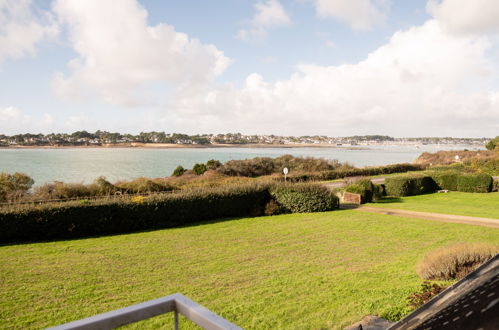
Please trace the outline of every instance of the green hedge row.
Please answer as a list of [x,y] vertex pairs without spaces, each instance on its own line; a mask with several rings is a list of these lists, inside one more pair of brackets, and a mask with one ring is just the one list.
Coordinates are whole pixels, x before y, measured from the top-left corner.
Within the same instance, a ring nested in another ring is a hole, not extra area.
[[274,186],[270,190],[270,195],[280,207],[280,213],[294,213],[315,212],[328,211],[339,207],[339,198],[336,196],[324,186],[315,184],[307,184],[300,183],[296,184],[287,184]]
[[52,204],[33,205],[11,210],[0,208],[0,242],[38,241],[75,238],[102,235],[114,234],[179,226],[204,221],[232,217],[260,216],[264,214],[267,205],[272,199],[272,195],[288,212],[308,212],[329,210],[338,206],[337,200],[330,198],[331,193],[322,187],[299,185],[294,186],[282,185],[255,185],[251,184],[207,189],[196,189],[163,195],[139,196],[117,200],[112,199],[92,201],[85,200]]
[[416,195],[434,192],[440,189],[464,192],[484,193],[492,191],[493,185],[493,180],[490,175],[482,173],[469,174],[465,173],[460,173],[456,171],[435,171],[431,172],[427,172],[426,175],[411,175],[391,177],[385,180],[385,187],[387,195],[394,196],[407,196]]
[[85,203],[69,202],[57,205],[43,205],[39,207],[32,207],[20,211],[0,212],[0,242],[39,240],[47,240],[113,234],[170,227],[189,224],[195,222],[228,217],[249,216],[262,214],[264,206],[268,199],[268,187],[254,185],[225,188],[192,190],[180,193],[147,197],[140,196],[125,200],[106,200],[98,202]]
[[[400,173],[411,171],[418,171],[425,170],[427,166],[418,164],[403,163],[401,164],[393,164],[384,166],[380,166],[359,168],[338,169],[329,171],[325,171],[313,173],[297,174],[292,174],[288,176],[288,180],[292,182],[320,181],[341,179],[343,178],[355,176],[369,176],[385,174]],[[278,179],[282,181],[282,178]]]
[[438,188],[438,187],[434,180],[430,176],[422,175],[414,175],[410,176],[400,176],[387,178],[385,181],[385,187],[387,195],[394,196],[409,196],[435,192]]
[[487,174],[483,173],[479,173],[477,174],[462,174],[458,176],[457,183],[457,190],[463,192],[469,192],[482,193],[491,192],[493,184],[493,180],[491,176]]
[[427,173],[433,178],[433,179],[436,183],[440,189],[454,191],[458,191],[458,178],[461,174],[459,172],[451,170],[447,170],[445,171],[435,171]]

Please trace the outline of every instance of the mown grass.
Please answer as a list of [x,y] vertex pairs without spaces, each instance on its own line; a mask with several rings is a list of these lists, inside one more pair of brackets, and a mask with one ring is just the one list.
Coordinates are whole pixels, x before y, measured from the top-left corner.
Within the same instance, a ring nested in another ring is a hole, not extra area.
[[470,216],[494,218],[499,219],[499,192],[487,193],[474,193],[452,192],[446,193],[438,193],[398,198],[386,198],[368,205],[372,206],[401,209],[415,211],[430,212]]
[[[458,242],[482,242],[499,243],[499,230],[458,224],[444,223],[344,210],[322,213],[296,214],[267,217],[235,219],[186,227],[131,234],[67,241],[5,246],[0,248],[0,328],[40,328],[89,316],[178,292],[185,295],[240,326],[251,329],[306,328],[340,328],[356,321],[368,314],[376,314],[394,320],[407,313],[406,296],[419,289],[421,281],[416,274],[416,264],[427,252],[439,247]],[[133,326],[139,328],[171,327],[171,315],[154,318]],[[183,328],[192,328],[190,324],[182,324]]]

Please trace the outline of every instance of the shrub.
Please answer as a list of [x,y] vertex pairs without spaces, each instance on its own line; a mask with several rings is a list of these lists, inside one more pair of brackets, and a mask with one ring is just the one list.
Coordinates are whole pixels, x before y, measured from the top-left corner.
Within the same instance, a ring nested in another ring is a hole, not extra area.
[[0,202],[16,200],[22,198],[32,186],[34,182],[32,178],[23,173],[17,172],[13,174],[4,173],[0,173]]
[[221,162],[217,160],[212,159],[207,161],[206,166],[208,170],[215,170],[222,166],[222,164]]
[[344,191],[347,192],[360,195],[361,200],[361,204],[366,203],[366,198],[365,194],[366,192],[365,188],[361,185],[354,183],[346,187]]
[[499,247],[493,245],[481,243],[462,243],[438,249],[426,255],[417,267],[417,273],[422,279],[429,280],[446,280],[459,279],[465,276],[469,273],[477,268],[483,263],[494,256],[499,252]]
[[385,186],[381,184],[374,184],[373,196],[373,200],[380,200],[385,194]]
[[494,179],[493,181],[492,190],[490,191],[498,192],[499,190],[499,179]]
[[265,206],[264,211],[264,215],[268,216],[282,214],[280,213],[284,213],[284,212],[279,204],[273,199],[270,199]]
[[497,155],[495,158],[483,159],[473,159],[469,162],[469,166],[476,171],[488,174],[494,176],[498,176],[499,174],[499,149],[497,149]]
[[438,283],[432,283],[429,281],[424,281],[421,286],[421,290],[412,294],[407,298],[408,302],[408,305],[413,311],[426,303],[439,294],[447,288],[447,286],[436,284]]
[[401,173],[411,171],[420,171],[426,169],[425,165],[404,163],[402,164],[394,164],[383,166],[371,167],[355,168],[351,166],[341,166],[333,170],[311,173],[304,173],[288,175],[288,180],[292,182],[300,182],[318,180],[332,180],[355,176],[370,176],[384,174]]
[[499,148],[499,136],[498,136],[493,139],[492,139],[484,146],[489,150],[494,150]]
[[98,200],[85,203],[78,201],[59,203],[47,203],[39,205],[28,205],[14,209],[0,209],[0,242],[7,242],[37,240],[46,240],[112,234],[171,227],[209,220],[230,217],[255,216],[263,214],[263,209],[269,198],[268,187],[264,186],[251,184],[216,188],[212,189],[193,189],[171,194],[153,195],[146,198],[139,196]]
[[159,192],[163,192],[170,191],[174,190],[174,187],[170,185],[170,184],[163,180],[158,179],[152,180],[147,178],[141,177],[143,178],[138,178],[131,181],[125,181],[117,182],[115,185],[121,192],[131,194],[144,193]]
[[400,197],[401,196],[409,196],[435,192],[438,188],[434,180],[430,176],[418,175],[413,175],[409,176],[405,175],[405,176],[390,177],[385,180],[385,187],[387,195]]
[[457,191],[458,182],[458,178],[460,175],[460,173],[456,171],[449,170],[446,170],[442,171],[436,171],[428,173],[436,183],[440,189],[448,190],[453,191]]
[[[97,191],[90,188],[95,188],[86,185],[82,183],[67,183],[57,181],[47,184],[43,186],[39,189],[35,190],[35,194],[46,193],[46,199],[64,199],[82,197],[88,197],[97,195]],[[44,188],[47,191],[43,191]],[[39,198],[39,195],[35,196]]]
[[347,192],[358,194],[361,196],[361,203],[367,203],[372,201],[374,193],[375,188],[372,182],[368,179],[361,179],[352,184],[348,186],[345,190]]
[[206,172],[207,170],[207,166],[205,164],[201,163],[197,163],[193,166],[192,170],[196,175],[200,175]]
[[105,177],[101,176],[94,181],[94,185],[97,187],[98,195],[110,195],[114,193],[118,190],[114,185],[105,179]]
[[283,212],[299,213],[312,212],[319,212],[332,210],[339,207],[339,198],[335,195],[324,186],[315,184],[279,184],[274,186],[270,190],[270,195],[282,208]]
[[174,169],[174,170],[172,174],[172,176],[179,176],[183,175],[186,171],[186,169],[180,165],[178,166]]
[[268,175],[274,173],[275,165],[273,159],[264,157],[257,157],[257,158],[242,160],[232,160],[227,162],[217,170],[224,175],[233,176],[238,176],[255,177],[264,175]]
[[492,183],[493,181],[491,176],[483,173],[477,174],[462,174],[458,176],[457,183],[457,190],[463,192],[468,192],[483,193],[490,192],[492,188]]
[[297,157],[290,155],[284,155],[273,159],[275,167],[276,172],[281,172],[284,167],[287,167],[290,171],[295,172],[313,172],[322,171],[333,170],[341,166],[338,160],[328,160],[323,158],[303,157]]

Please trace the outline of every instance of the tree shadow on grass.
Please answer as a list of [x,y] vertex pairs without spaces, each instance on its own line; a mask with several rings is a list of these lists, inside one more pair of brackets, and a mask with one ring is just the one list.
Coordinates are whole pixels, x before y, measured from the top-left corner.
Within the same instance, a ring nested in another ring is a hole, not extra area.
[[400,203],[403,203],[403,201],[401,198],[397,197],[393,197],[389,196],[391,197],[383,197],[382,199],[375,201],[374,202],[374,203],[381,204]]
[[110,232],[99,234],[92,234],[70,237],[58,237],[50,238],[30,239],[14,241],[0,242],[0,247],[18,245],[22,245],[42,243],[48,243],[74,241],[79,240],[100,238],[117,236],[153,232],[162,230],[183,228],[200,226],[230,221],[239,220],[247,218],[253,218],[264,217],[262,216],[253,216],[249,215],[247,216],[241,216],[227,217],[212,219],[201,219],[189,223],[175,224],[151,227],[151,228],[133,230],[133,229],[114,232]]

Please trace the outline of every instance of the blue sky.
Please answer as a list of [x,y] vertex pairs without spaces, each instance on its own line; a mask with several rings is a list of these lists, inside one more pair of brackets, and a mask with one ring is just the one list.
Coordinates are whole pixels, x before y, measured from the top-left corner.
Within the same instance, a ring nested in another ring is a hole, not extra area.
[[499,95],[498,62],[499,2],[492,0],[431,0],[427,1],[377,0],[221,0],[217,1],[89,0],[0,0],[0,134],[64,132],[106,130],[135,133],[154,130],[194,134],[232,132],[251,134],[307,135],[316,134],[335,136],[367,134],[386,134],[396,136],[494,136],[499,134]]

